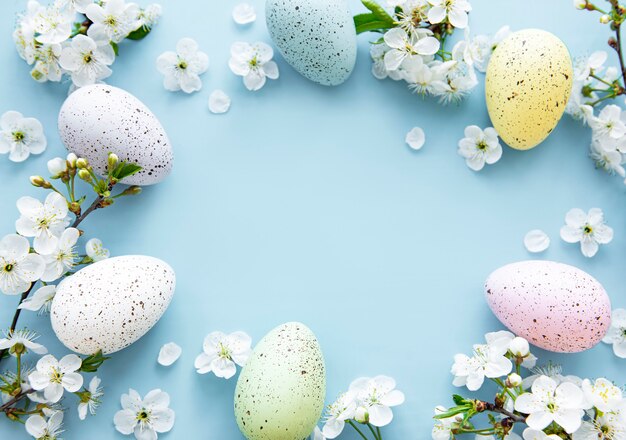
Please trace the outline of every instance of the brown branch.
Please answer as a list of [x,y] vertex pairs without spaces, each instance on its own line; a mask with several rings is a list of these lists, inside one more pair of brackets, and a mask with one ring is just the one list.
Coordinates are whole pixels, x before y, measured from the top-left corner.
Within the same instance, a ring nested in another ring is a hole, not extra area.
[[85,212],[77,216],[74,222],[71,227],[75,228],[90,214],[97,209],[101,208],[101,202],[105,199],[101,196],[98,196]]

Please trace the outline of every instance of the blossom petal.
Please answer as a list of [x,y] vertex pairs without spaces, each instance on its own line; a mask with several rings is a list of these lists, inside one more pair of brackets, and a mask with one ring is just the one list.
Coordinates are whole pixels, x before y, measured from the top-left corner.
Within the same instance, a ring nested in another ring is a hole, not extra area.
[[84,378],[78,373],[67,373],[63,376],[62,383],[63,387],[69,392],[75,392],[79,391],[83,384]]
[[151,417],[151,421],[152,425],[156,432],[161,433],[169,432],[173,428],[175,421],[175,414],[173,410],[169,408],[160,408],[152,411]]
[[114,417],[114,422],[116,430],[125,435],[129,435],[133,433],[135,426],[137,423],[136,417],[136,413],[128,409],[124,409],[117,412]]
[[370,423],[375,426],[380,427],[385,426],[392,422],[393,416],[392,410],[388,407],[383,405],[374,405],[368,408],[369,418]]

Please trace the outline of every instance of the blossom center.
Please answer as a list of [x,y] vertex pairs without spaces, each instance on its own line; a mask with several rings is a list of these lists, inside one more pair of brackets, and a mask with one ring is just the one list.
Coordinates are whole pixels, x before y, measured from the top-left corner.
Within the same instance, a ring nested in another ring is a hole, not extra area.
[[93,61],[93,57],[91,52],[90,52],[83,55],[83,60],[84,64],[89,64]]
[[112,27],[116,25],[117,23],[117,19],[112,15],[110,15],[105,18],[104,22],[108,25]]
[[230,360],[231,358],[231,356],[229,348],[225,346],[220,342],[219,345],[219,357],[221,358]]
[[249,63],[252,68],[256,68],[259,64],[257,57],[258,56],[254,56],[250,61]]
[[583,230],[585,234],[589,235],[590,234],[593,232],[593,228],[590,226],[589,225],[585,225]]
[[138,412],[136,417],[139,422],[145,422],[149,421],[150,417],[150,413],[147,410],[143,409],[139,412]]
[[188,64],[184,60],[180,60],[177,66],[179,69],[184,70],[188,68]]
[[58,384],[62,383],[62,381],[64,374],[57,368],[53,367],[51,368],[50,381],[53,383],[58,383]]
[[549,412],[553,413],[557,411],[558,410],[558,406],[553,402],[549,402],[547,405],[547,408]]
[[25,133],[20,131],[15,131],[17,132],[13,132],[13,135],[14,141],[19,143],[25,140]]
[[14,265],[13,263],[9,263],[5,265],[4,270],[6,273],[10,272],[14,269]]
[[482,140],[478,142],[476,146],[478,150],[483,151],[485,151],[487,148],[488,147],[485,141],[483,140]]

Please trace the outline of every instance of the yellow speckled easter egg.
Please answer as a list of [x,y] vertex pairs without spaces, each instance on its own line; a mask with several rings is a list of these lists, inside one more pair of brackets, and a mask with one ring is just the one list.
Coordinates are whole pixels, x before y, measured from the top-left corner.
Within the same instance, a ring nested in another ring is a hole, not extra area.
[[533,148],[543,141],[553,130],[562,116],[571,93],[573,72],[571,57],[568,50],[562,41],[551,33],[536,29],[528,29],[513,33],[497,46],[489,63],[486,76],[486,99],[488,111],[494,127],[504,142],[515,149],[526,150]]

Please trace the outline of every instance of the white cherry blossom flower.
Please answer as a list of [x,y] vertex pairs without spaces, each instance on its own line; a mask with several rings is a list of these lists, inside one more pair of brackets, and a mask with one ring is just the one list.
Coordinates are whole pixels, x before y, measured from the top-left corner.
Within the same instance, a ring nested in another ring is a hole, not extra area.
[[21,303],[18,307],[20,309],[38,312],[40,314],[48,313],[50,310],[51,304],[56,294],[56,286],[52,285],[48,285],[41,287],[32,295]]
[[61,235],[57,241],[57,245],[51,253],[42,255],[46,264],[46,269],[44,273],[41,277],[41,281],[48,282],[54,281],[62,276],[65,272],[69,271],[75,266],[78,261],[78,255],[75,250],[75,246],[80,236],[79,230],[75,228],[67,228]]
[[65,159],[58,157],[52,159],[47,162],[47,167],[52,179],[60,178],[67,170],[67,162]]
[[34,253],[30,253],[30,244],[26,238],[16,234],[10,234],[0,239],[0,291],[5,294],[10,295],[18,295],[28,290],[33,282],[39,280],[45,269],[45,263],[42,257]]
[[626,171],[622,165],[623,161],[623,154],[616,150],[606,150],[598,139],[594,139],[591,144],[590,151],[590,157],[596,163],[596,168],[600,168],[611,174],[616,174],[623,178],[626,178]]
[[384,37],[384,41],[391,49],[385,53],[384,60],[385,67],[389,71],[396,71],[408,57],[412,55],[433,55],[440,49],[440,44],[438,40],[432,36],[432,32],[425,30],[409,34],[403,28],[393,28],[385,33]]
[[36,38],[39,43],[46,44],[59,44],[65,42],[71,35],[74,16],[73,11],[65,8],[61,8],[54,4],[48,7],[40,7],[34,19],[34,29],[37,34]]
[[606,335],[602,340],[604,343],[612,345],[614,353],[617,357],[626,358],[626,309],[616,308],[612,313],[611,325]]
[[150,29],[155,26],[158,22],[162,14],[162,9],[161,5],[157,4],[152,4],[144,8],[140,9],[137,17],[138,23],[137,29],[142,26]]
[[62,52],[59,61],[61,66],[70,73],[74,86],[81,87],[97,83],[97,82],[110,76],[113,73],[109,67],[115,60],[115,54],[113,48],[108,41],[100,39],[96,40],[88,36],[82,35],[77,35],[72,39],[71,44],[65,47]]
[[181,90],[186,93],[192,93],[201,90],[202,86],[202,82],[199,76],[207,71],[209,64],[209,59],[206,53],[199,51],[199,47],[196,41],[190,38],[184,38],[178,41],[176,48],[176,52],[168,51],[161,54],[157,59],[156,63],[158,71],[165,76],[163,83],[165,89],[169,91],[177,91]]
[[[572,434],[572,440],[620,440],[626,438],[626,421],[623,414],[611,412],[602,414],[589,421],[583,421],[581,428]],[[561,440],[558,436],[556,440]]]
[[582,386],[582,379],[573,375],[562,375],[562,366],[550,363],[547,366],[530,368],[534,374],[523,379],[522,387],[525,389],[529,389],[531,387],[535,380],[542,376],[546,376],[554,380],[557,384],[566,383],[572,383],[580,387]]
[[165,366],[169,366],[173,364],[178,360],[182,353],[182,348],[175,343],[171,342],[163,345],[160,350],[157,361],[160,365]]
[[257,17],[256,12],[253,6],[248,3],[240,3],[234,7],[232,14],[233,20],[238,24],[243,25],[251,23],[255,21]]
[[532,253],[538,253],[543,252],[549,247],[550,243],[550,238],[543,230],[535,229],[530,231],[525,235],[524,240],[524,245],[527,250]]
[[77,393],[80,399],[80,403],[78,405],[79,420],[85,420],[89,411],[90,415],[95,415],[97,409],[101,403],[101,399],[104,394],[102,388],[100,387],[101,381],[96,375],[91,380],[87,389],[82,392]]
[[510,342],[513,335],[508,332],[496,332],[485,335],[487,344],[475,344],[473,348],[474,353],[472,357],[462,354],[457,354],[454,358],[454,363],[450,372],[454,375],[453,385],[459,387],[465,386],[471,391],[475,391],[481,388],[485,378],[496,378],[508,375],[511,371],[513,366],[511,361],[505,356],[508,351]]
[[234,376],[236,372],[236,364],[243,367],[251,354],[251,337],[245,333],[240,331],[228,334],[219,331],[215,331],[206,336],[203,345],[203,353],[197,356],[194,366],[197,370],[198,374],[204,374],[212,372],[218,377],[228,379]]
[[329,439],[333,439],[339,436],[345,428],[346,421],[354,418],[356,410],[356,396],[354,392],[350,391],[341,394],[333,403],[328,406],[326,413],[326,420],[322,429],[322,432],[325,437]]
[[556,381],[546,376],[541,376],[534,381],[531,393],[524,393],[515,400],[515,410],[528,415],[526,423],[530,428],[541,431],[554,422],[559,425],[569,434],[578,430],[581,424],[584,413],[584,396],[582,390],[577,386],[568,382],[558,385]]
[[608,56],[607,52],[603,51],[596,51],[587,58],[583,59],[578,59],[575,65],[575,80],[582,81],[586,80],[590,75],[592,73],[596,73],[603,69],[604,64],[607,60]]
[[598,208],[591,208],[587,214],[579,208],[574,208],[567,213],[565,219],[566,225],[561,228],[560,234],[562,239],[569,243],[576,243],[580,242],[582,252],[584,256],[590,258],[594,256],[598,251],[600,244],[607,244],[611,242],[613,238],[613,229],[605,224],[604,215],[602,210]]
[[502,26],[493,36],[485,35],[479,35],[477,36],[469,42],[468,48],[475,67],[479,72],[485,73],[492,55],[498,44],[511,34],[510,26]]
[[5,337],[0,340],[0,350],[7,350],[12,356],[16,356],[17,352],[22,353],[31,352],[38,354],[47,354],[47,349],[42,345],[34,342],[39,336],[33,332],[26,330],[18,330],[16,331],[5,333]]
[[64,415],[63,411],[51,411],[47,409],[44,409],[44,413],[49,417],[47,419],[39,415],[32,415],[26,420],[25,427],[28,434],[38,440],[61,440],[59,436],[63,431],[62,426]]
[[93,23],[89,28],[88,33],[89,36],[105,34],[109,40],[117,43],[121,42],[131,32],[138,28],[140,24],[137,19],[139,12],[139,8],[137,4],[133,3],[126,3],[125,0],[108,0],[102,5],[96,3],[92,3],[86,7],[85,14]]
[[215,90],[210,94],[208,105],[211,112],[215,114],[222,114],[228,112],[230,108],[231,104],[231,99],[224,91],[220,90]]
[[466,159],[466,163],[469,168],[475,171],[481,170],[485,164],[493,164],[500,160],[502,153],[502,148],[499,142],[498,135],[493,127],[487,127],[484,131],[477,126],[471,125],[466,128],[464,133],[466,137],[459,141],[459,146],[458,153]]
[[59,82],[62,78],[63,71],[60,65],[60,58],[62,51],[62,44],[46,44],[36,49],[36,62],[30,74],[33,79],[39,82],[44,82],[48,81]]
[[236,42],[231,47],[231,57],[229,60],[229,66],[231,70],[235,75],[243,77],[243,81],[246,88],[251,91],[259,91],[265,84],[267,78],[274,80],[279,79],[279,70],[277,65],[272,59],[274,54],[272,48],[267,44],[260,42],[252,44],[244,42]]
[[134,434],[137,440],[156,440],[158,437],[158,433],[164,433],[168,432],[172,429],[175,422],[175,412],[169,408],[170,403],[170,399],[168,394],[158,389],[153,390],[148,393],[143,400],[136,390],[130,389],[128,394],[123,394],[121,398],[121,404],[123,409],[117,412],[114,417],[114,423],[117,431],[125,435]]
[[85,247],[87,256],[95,262],[101,261],[110,257],[110,253],[108,249],[104,248],[102,241],[96,238],[92,238],[86,243]]
[[41,124],[36,118],[26,118],[20,113],[16,111],[6,111],[0,118],[0,154],[9,154],[9,160],[16,162],[22,162],[28,158],[31,154],[40,154],[44,152],[47,146],[47,141]]
[[552,434],[549,435],[540,430],[536,430],[531,428],[526,428],[523,433],[523,440],[562,440],[558,435]]
[[468,23],[468,12],[471,11],[471,4],[466,0],[429,0],[429,2],[432,6],[428,13],[428,21],[433,24],[444,22],[447,19],[449,23],[456,28],[462,29],[466,27]]
[[420,150],[424,146],[425,142],[425,134],[423,130],[419,127],[415,127],[406,134],[405,142],[413,149],[416,150]]
[[618,409],[618,407],[624,404],[622,393],[622,390],[605,378],[599,378],[593,382],[588,379],[584,379],[582,383],[582,388],[586,401],[590,407],[594,407],[604,413],[613,411]]
[[401,9],[396,13],[398,26],[407,31],[408,32],[412,32],[416,31],[421,23],[427,20],[427,12],[430,7],[428,0],[402,0],[400,1],[388,1],[388,5],[395,10],[397,6]]
[[404,403],[405,397],[403,393],[396,389],[396,383],[393,378],[381,375],[372,378],[364,377],[354,380],[349,387],[349,392],[354,394],[357,405],[356,413],[361,408],[361,413],[367,414],[366,422],[377,427],[382,427],[388,425],[393,420],[393,414],[391,407],[397,406]]
[[626,125],[622,119],[622,111],[619,106],[612,104],[604,107],[597,116],[590,117],[588,121],[589,126],[592,128],[594,136],[599,137],[608,136],[614,139],[622,138],[626,133]]
[[416,93],[424,95],[427,94],[435,94],[436,89],[435,84],[441,80],[437,74],[437,67],[439,62],[434,62],[426,63],[423,56],[412,55],[405,59],[400,70],[392,71],[389,74],[398,74],[408,83],[409,89]]
[[370,55],[372,59],[372,75],[377,79],[382,80],[388,77],[396,81],[402,79],[402,76],[399,70],[391,71],[387,70],[384,60],[386,53],[391,49],[385,42],[370,45]]
[[36,391],[43,391],[45,399],[53,403],[58,402],[63,395],[64,390],[73,393],[79,391],[83,384],[83,377],[77,372],[80,368],[82,363],[81,359],[75,354],[71,354],[64,357],[59,361],[53,356],[49,354],[43,357],[37,362],[35,371],[31,373],[28,377],[31,387]]
[[45,254],[53,252],[58,243],[58,238],[63,232],[69,223],[68,208],[67,200],[62,196],[55,192],[51,192],[46,198],[43,204],[38,200],[31,197],[22,197],[17,202],[17,207],[21,216],[16,222],[16,231],[21,235],[25,237],[34,237],[34,250],[40,253]]

